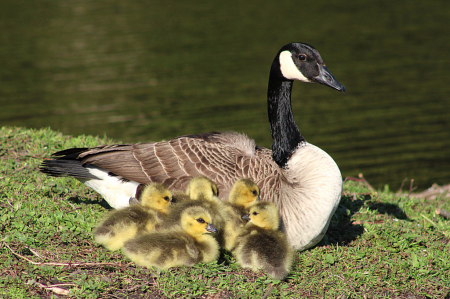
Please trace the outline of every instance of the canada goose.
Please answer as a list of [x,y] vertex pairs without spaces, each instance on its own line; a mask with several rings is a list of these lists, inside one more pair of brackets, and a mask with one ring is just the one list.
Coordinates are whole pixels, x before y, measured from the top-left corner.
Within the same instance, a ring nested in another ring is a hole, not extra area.
[[161,184],[155,183],[145,185],[140,196],[140,204],[133,204],[127,207],[110,212],[107,216],[94,231],[94,235],[96,242],[103,245],[110,250],[114,251],[122,248],[125,242],[130,239],[141,233],[153,231],[157,223],[161,221],[162,215],[167,214],[172,196],[171,191]]
[[217,260],[219,256],[219,246],[217,242],[208,232],[216,233],[217,231],[211,223],[211,217],[206,209],[199,207],[191,207],[183,211],[181,218],[181,229],[168,232],[160,232],[144,234],[125,243],[123,250],[124,254],[137,264],[147,267],[155,266],[160,269],[166,269],[177,266],[191,266],[199,262],[203,262],[208,263]]
[[202,176],[192,178],[186,190],[186,195],[190,196],[190,200],[186,200],[173,206],[170,212],[164,220],[164,221],[157,225],[157,230],[164,230],[171,229],[174,227],[178,227],[181,225],[180,221],[183,211],[190,207],[200,206],[206,209],[212,217],[212,223],[219,232],[217,238],[221,239],[223,234],[222,230],[225,224],[225,220],[222,212],[224,203],[217,197],[218,191],[217,186],[209,179]]
[[223,235],[224,242],[223,247],[228,250],[232,250],[235,245],[235,241],[237,236],[246,223],[242,216],[246,215],[250,206],[254,204],[259,198],[260,191],[257,185],[249,179],[241,178],[235,182],[230,192],[229,199],[225,204],[225,223]]
[[268,88],[268,114],[273,142],[272,150],[255,145],[253,140],[244,135],[232,132],[215,132],[184,136],[161,142],[107,145],[90,148],[72,148],[55,153],[56,159],[43,161],[40,170],[52,176],[70,176],[78,179],[101,194],[112,207],[119,208],[128,205],[129,198],[133,196],[139,183],[158,182],[166,184],[171,189],[185,190],[190,178],[200,175],[206,176],[215,182],[219,188],[221,199],[226,200],[235,180],[241,177],[250,178],[260,187],[262,200],[273,202],[278,208],[290,244],[299,251],[311,247],[320,241],[328,228],[331,217],[339,204],[342,188],[342,178],[338,167],[334,161],[326,152],[307,142],[300,132],[295,122],[291,105],[291,91],[294,80],[310,83],[319,83],[345,93],[345,87],[336,80],[326,67],[318,51],[312,46],[301,43],[291,43],[282,47],[275,57],[271,67]]
[[261,269],[275,279],[283,279],[290,271],[293,260],[293,251],[288,242],[285,234],[278,230],[279,224],[279,218],[275,204],[268,202],[261,202],[251,206],[249,214],[243,217],[249,221],[236,239],[236,247],[233,252],[238,263],[245,268],[250,268],[256,272]]

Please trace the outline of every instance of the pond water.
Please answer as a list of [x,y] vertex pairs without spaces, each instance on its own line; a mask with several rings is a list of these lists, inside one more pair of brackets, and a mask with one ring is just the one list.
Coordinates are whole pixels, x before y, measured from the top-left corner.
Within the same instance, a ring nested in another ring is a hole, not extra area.
[[332,73],[348,89],[345,95],[323,86],[294,82],[292,102],[297,124],[307,140],[325,150],[335,159],[344,176],[357,176],[360,171],[375,188],[387,184],[396,191],[404,178],[414,179],[415,185],[422,189],[434,183],[450,183],[450,1],[327,1],[321,0],[304,3],[296,1],[216,1],[86,1],[45,1],[2,1],[0,28],[0,126],[48,127],[72,135],[86,134],[108,136],[123,142],[156,141],[181,135],[212,131],[233,130],[246,133],[260,145],[270,147],[271,141],[266,106],[266,89],[271,62],[280,47],[292,41],[306,42],[316,47]]

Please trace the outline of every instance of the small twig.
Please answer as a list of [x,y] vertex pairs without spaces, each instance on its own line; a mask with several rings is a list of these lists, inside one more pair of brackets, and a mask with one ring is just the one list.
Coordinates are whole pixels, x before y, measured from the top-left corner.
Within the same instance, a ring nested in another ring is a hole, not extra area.
[[29,247],[27,247],[32,253],[42,259],[43,259],[38,252]]
[[27,261],[32,264],[37,265],[41,265],[62,266],[111,266],[117,266],[122,268],[124,264],[120,263],[118,264],[116,263],[108,263],[104,262],[90,263],[65,263],[45,262],[36,262],[31,260],[26,257],[21,255],[16,252],[5,242],[2,243],[15,255]]
[[447,198],[450,194],[450,184],[443,186],[439,186],[433,183],[432,187],[429,188],[421,193],[413,194],[411,195],[418,198],[433,199],[437,197],[438,196],[447,195]]
[[352,221],[352,224],[383,224],[384,222],[384,220],[367,221],[365,221],[361,220],[359,221]]
[[344,183],[348,180],[352,181],[361,182],[367,186],[370,189],[374,191],[376,191],[364,178],[362,173],[359,173],[358,176],[359,178],[350,177],[346,177],[344,181]]
[[344,183],[347,181],[352,181],[361,182],[361,180],[357,178],[351,177],[347,177],[344,179]]
[[80,214],[77,210],[82,208],[80,207],[75,207],[75,208],[69,211],[68,213],[74,212],[75,211],[79,214]]
[[402,189],[404,185],[404,184],[407,180],[407,178],[404,178],[398,191],[397,194],[401,194],[402,193]]
[[361,173],[359,173],[358,176],[364,184],[366,184],[369,188],[370,189],[374,191],[375,191],[375,188],[374,188],[367,182],[363,176],[363,174]]
[[80,214],[77,210],[82,208],[80,207],[76,207],[71,203],[67,201],[66,202],[74,209],[68,212],[70,213],[74,211],[75,211],[79,214]]
[[77,286],[73,284],[68,284],[50,285],[49,286],[36,282],[35,284],[44,289],[49,290],[59,295],[69,295],[69,290],[64,289],[57,286],[64,285],[68,285]]
[[411,195],[413,190],[417,189],[417,187],[414,187],[413,189],[413,185],[414,179],[411,179],[409,191],[408,196],[409,198]]
[[450,218],[450,213],[445,210],[441,209],[440,210],[439,208],[435,210],[435,213],[442,216],[446,218]]

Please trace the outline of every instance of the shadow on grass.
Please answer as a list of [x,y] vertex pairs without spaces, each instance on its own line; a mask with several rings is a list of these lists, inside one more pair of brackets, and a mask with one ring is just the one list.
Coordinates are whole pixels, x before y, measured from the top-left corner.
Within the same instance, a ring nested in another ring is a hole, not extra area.
[[99,200],[86,200],[81,197],[77,196],[75,196],[67,199],[68,201],[73,203],[76,204],[96,205],[99,205],[108,210],[112,210],[112,209],[108,203],[103,199]]
[[378,213],[391,215],[399,219],[403,220],[412,221],[412,220],[408,218],[404,211],[396,205],[395,204],[387,203],[371,203],[369,206],[369,210],[376,210]]
[[398,219],[409,221],[412,221],[398,205],[390,203],[371,202],[371,195],[366,195],[362,198],[353,199],[353,196],[343,195],[339,205],[331,221],[331,223],[326,234],[318,246],[330,245],[333,244],[346,245],[357,239],[361,235],[364,233],[364,224],[355,224],[351,219],[352,216],[359,211],[365,205],[371,210],[375,210],[379,213],[393,216]]

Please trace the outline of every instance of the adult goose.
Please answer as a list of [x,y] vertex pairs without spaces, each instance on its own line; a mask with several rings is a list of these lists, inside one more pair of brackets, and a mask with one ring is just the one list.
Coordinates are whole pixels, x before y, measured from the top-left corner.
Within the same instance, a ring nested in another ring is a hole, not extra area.
[[42,162],[40,171],[52,176],[68,176],[76,178],[102,195],[113,208],[120,208],[128,205],[130,198],[134,197],[139,185],[154,182],[164,183],[172,190],[185,190],[191,178],[201,175],[208,177],[217,184],[220,192],[219,197],[226,200],[235,181],[240,178],[249,178],[257,184],[261,191],[261,200],[273,202],[278,208],[284,229],[291,245],[298,250],[309,248],[321,240],[327,229],[331,218],[339,202],[342,188],[342,178],[338,167],[334,161],[326,152],[307,142],[300,132],[295,122],[291,106],[291,91],[294,80],[310,83],[319,83],[345,93],[345,87],[338,82],[326,67],[318,51],[312,46],[302,43],[291,43],[282,47],[275,57],[271,67],[268,88],[268,114],[273,141],[272,150],[255,145],[253,140],[244,135],[232,132],[214,132],[183,136],[162,142],[107,145],[90,148],[74,148],[61,151],[52,155],[58,158]]

